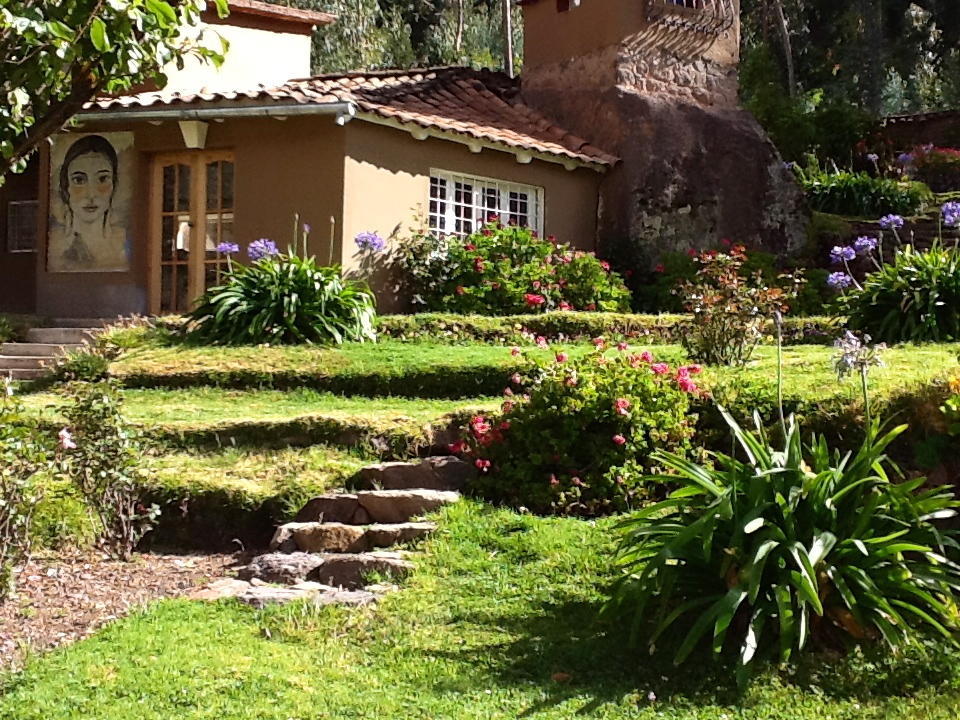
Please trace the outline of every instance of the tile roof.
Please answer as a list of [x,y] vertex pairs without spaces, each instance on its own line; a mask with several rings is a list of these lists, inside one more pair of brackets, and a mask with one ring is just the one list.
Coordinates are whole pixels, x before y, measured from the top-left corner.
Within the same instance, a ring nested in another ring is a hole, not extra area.
[[[324,25],[331,24],[336,20],[336,16],[328,13],[292,7],[254,0],[228,0],[230,15],[241,15],[256,16],[294,23],[304,24],[309,27],[317,25]],[[225,22],[229,25],[229,15]],[[211,12],[209,6],[207,12]]]
[[568,132],[519,100],[520,82],[497,72],[458,67],[445,67],[418,70],[361,72],[291,80],[276,88],[259,87],[249,91],[178,93],[148,92],[137,95],[98,99],[87,106],[85,113],[95,117],[97,111],[128,110],[134,115],[138,109],[164,107],[296,105],[348,102],[354,104],[360,118],[416,125],[429,130],[542,154],[598,166],[612,166],[618,158],[592,145],[586,140]]

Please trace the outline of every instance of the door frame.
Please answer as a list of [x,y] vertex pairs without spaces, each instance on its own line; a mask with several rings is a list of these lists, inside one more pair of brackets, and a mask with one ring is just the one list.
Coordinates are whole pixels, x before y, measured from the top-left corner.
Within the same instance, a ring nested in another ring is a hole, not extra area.
[[[148,313],[156,316],[161,310],[162,274],[162,222],[163,170],[165,166],[180,164],[190,166],[190,224],[187,297],[191,303],[201,295],[204,289],[206,226],[207,222],[207,180],[206,165],[211,162],[224,161],[236,163],[233,150],[192,150],[157,153],[152,156],[150,162],[150,202],[148,244]],[[200,243],[202,248],[194,248],[194,243]]]

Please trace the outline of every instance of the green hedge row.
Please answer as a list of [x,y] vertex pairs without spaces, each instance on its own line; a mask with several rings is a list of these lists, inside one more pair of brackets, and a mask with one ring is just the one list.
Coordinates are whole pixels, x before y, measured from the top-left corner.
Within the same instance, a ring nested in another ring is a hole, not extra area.
[[[422,341],[458,343],[470,342],[511,343],[521,341],[523,332],[541,335],[551,340],[562,336],[568,340],[587,340],[598,336],[611,337],[623,336],[653,344],[678,344],[682,325],[689,316],[673,314],[651,315],[625,313],[558,312],[517,315],[500,317],[430,313],[407,315],[381,315],[375,320],[379,337],[414,342]],[[785,344],[831,344],[836,337],[842,324],[838,319],[826,317],[787,317],[784,321],[783,332]],[[776,332],[771,322],[765,332],[772,337]]]

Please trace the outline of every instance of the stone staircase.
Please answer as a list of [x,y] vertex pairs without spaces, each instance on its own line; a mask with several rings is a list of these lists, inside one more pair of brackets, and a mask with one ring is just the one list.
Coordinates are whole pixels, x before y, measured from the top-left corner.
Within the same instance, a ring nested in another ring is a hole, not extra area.
[[208,600],[233,597],[256,607],[305,599],[321,604],[367,605],[395,586],[387,584],[366,584],[372,574],[391,580],[403,579],[413,567],[414,552],[395,549],[396,545],[424,538],[436,530],[436,523],[418,520],[423,515],[460,500],[460,492],[474,474],[473,467],[455,457],[432,457],[417,463],[390,462],[366,467],[357,475],[357,489],[352,492],[324,494],[311,499],[292,521],[277,528],[270,543],[269,551],[238,570],[237,577],[218,580],[193,593],[193,599]]
[[26,342],[10,342],[0,344],[0,377],[8,377],[14,380],[31,380],[39,378],[46,374],[59,356],[81,347],[92,339],[98,331],[108,321],[97,319],[59,319],[54,321],[53,326],[32,328],[27,331]]

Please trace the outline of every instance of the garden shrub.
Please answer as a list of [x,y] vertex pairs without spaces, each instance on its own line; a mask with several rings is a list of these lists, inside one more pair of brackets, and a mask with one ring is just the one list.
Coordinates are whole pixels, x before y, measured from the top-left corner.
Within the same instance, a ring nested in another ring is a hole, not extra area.
[[[908,342],[944,342],[960,340],[960,253],[956,246],[946,246],[940,238],[929,250],[916,250],[910,245],[898,247],[891,262],[882,262],[883,255],[877,238],[861,237],[851,246],[837,246],[830,252],[836,263],[843,265],[844,270],[831,273],[828,283],[842,293],[838,300],[838,310],[847,316],[847,324],[851,329],[869,334],[873,338],[887,343]],[[943,209],[944,221],[950,225],[960,225],[960,203],[947,203]],[[854,264],[859,256],[861,263],[871,262],[874,269],[858,281]],[[895,234],[904,221],[897,216],[891,215],[884,218],[885,223]]]
[[63,382],[79,381],[84,382],[93,382],[104,379],[108,376],[110,363],[120,354],[112,348],[104,345],[95,344],[68,351],[55,359],[51,377],[54,381]]
[[16,572],[28,559],[33,539],[31,524],[43,496],[43,479],[49,476],[52,465],[52,443],[48,443],[37,423],[25,414],[22,406],[14,396],[11,383],[6,380],[0,387],[0,602],[14,590]]
[[0,315],[0,343],[5,343],[14,340],[15,336],[15,331],[11,322],[4,316]]
[[78,383],[68,387],[67,396],[71,402],[63,410],[68,425],[60,432],[61,470],[76,486],[100,521],[101,543],[106,551],[116,558],[128,560],[141,537],[149,531],[160,510],[157,506],[145,507],[139,502],[143,484],[137,464],[143,452],[137,433],[124,419],[121,413],[122,403],[119,391],[114,383],[106,381],[97,383]]
[[725,365],[742,365],[746,363],[763,337],[763,329],[768,319],[776,313],[785,313],[803,280],[799,272],[781,278],[781,287],[768,287],[759,271],[748,277],[742,272],[746,257],[744,246],[734,246],[727,252],[708,251],[700,254],[696,259],[700,269],[695,280],[684,282],[675,291],[686,300],[686,308],[694,317],[683,327],[679,340],[692,359],[701,362]]
[[432,311],[501,315],[554,310],[622,311],[629,307],[629,293],[620,277],[611,271],[608,263],[598,260],[593,253],[574,250],[567,245],[557,244],[553,238],[543,239],[529,228],[502,224],[494,221],[466,238],[448,237],[440,239],[425,233],[418,233],[400,243],[397,252],[397,263],[409,286],[416,308]]
[[915,214],[934,199],[930,189],[922,183],[872,176],[868,173],[843,171],[829,172],[822,170],[816,162],[811,160],[804,169],[797,168],[796,172],[811,208],[819,212],[861,217],[876,218],[886,213]]
[[221,285],[209,289],[201,298],[198,305],[190,314],[189,336],[199,342],[215,344],[283,344],[312,343],[323,344],[375,340],[373,321],[375,314],[374,296],[364,284],[344,278],[340,267],[320,267],[314,257],[300,257],[293,248],[284,254],[278,253],[273,242],[263,240],[252,243],[248,251],[253,261],[249,266],[230,262]]
[[854,455],[832,451],[825,437],[815,437],[808,447],[801,446],[800,428],[791,418],[784,447],[773,449],[762,433],[745,432],[727,415],[742,458],[716,453],[710,465],[699,466],[669,452],[657,451],[652,460],[672,470],[661,481],[679,487],[669,498],[634,515],[621,525],[625,533],[618,556],[625,572],[615,588],[607,610],[630,618],[635,635],[648,624],[650,646],[682,622],[689,622],[674,659],[682,663],[706,635],[717,653],[734,644],[745,667],[756,658],[778,657],[781,662],[810,645],[838,648],[845,644],[884,641],[895,651],[926,630],[952,637],[958,628],[954,590],[960,586],[960,567],[948,558],[959,548],[953,533],[934,522],[954,515],[959,504],[948,489],[925,490],[923,477],[897,483],[884,450],[907,427],[903,426],[881,435],[875,423]]
[[935,192],[944,193],[960,189],[960,149],[935,147],[927,145],[916,148],[901,158],[905,170],[912,176],[926,184]]
[[512,377],[500,412],[489,416],[475,416],[470,422],[463,448],[480,473],[470,487],[485,498],[543,513],[590,515],[626,509],[646,498],[644,477],[651,469],[649,457],[656,447],[684,452],[692,435],[695,417],[690,415],[690,395],[699,392],[694,377],[700,370],[695,366],[676,368],[655,361],[649,353],[633,354],[622,342],[614,352],[605,351],[605,343],[598,337],[595,352],[576,362],[560,350],[552,363],[543,364],[527,359],[525,369]]

